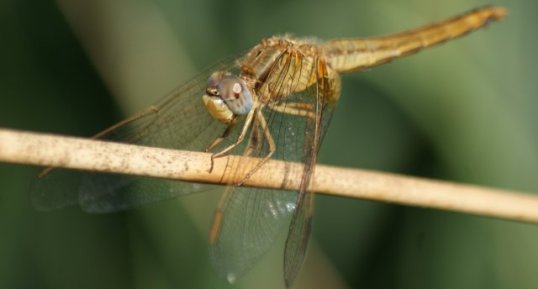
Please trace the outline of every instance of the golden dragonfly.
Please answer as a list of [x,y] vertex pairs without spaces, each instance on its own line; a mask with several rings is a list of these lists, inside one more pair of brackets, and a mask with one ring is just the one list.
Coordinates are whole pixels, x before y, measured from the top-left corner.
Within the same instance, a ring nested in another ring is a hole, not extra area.
[[[448,40],[462,36],[506,15],[505,9],[498,7],[483,7],[447,20],[393,35],[360,39],[339,39],[323,42],[310,38],[296,38],[289,35],[269,37],[263,40],[242,57],[219,65],[196,77],[143,112],[125,120],[97,135],[98,138],[150,146],[189,150],[210,151],[215,159],[230,154],[256,157],[258,162],[254,169],[246,171],[239,166],[230,166],[226,172],[246,181],[254,172],[264,172],[264,164],[269,158],[303,163],[300,188],[296,193],[258,188],[246,188],[239,183],[227,186],[216,211],[209,235],[211,258],[216,270],[232,282],[247,271],[269,248],[276,238],[279,229],[290,224],[284,252],[284,278],[286,286],[290,287],[302,266],[310,236],[313,207],[313,193],[308,190],[315,167],[317,153],[340,95],[340,74],[367,69],[413,53]],[[77,204],[87,211],[100,213],[121,210],[180,195],[215,188],[201,184],[108,174],[53,169],[41,174],[33,189],[33,202],[38,208],[46,210]]]

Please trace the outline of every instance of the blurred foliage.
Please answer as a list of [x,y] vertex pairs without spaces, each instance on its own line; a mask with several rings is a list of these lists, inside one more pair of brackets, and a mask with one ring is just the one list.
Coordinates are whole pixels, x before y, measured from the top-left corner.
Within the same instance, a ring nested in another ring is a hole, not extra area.
[[[143,108],[177,85],[223,57],[243,52],[263,37],[288,32],[296,35],[329,38],[388,34],[452,16],[483,4],[507,5],[509,18],[467,37],[369,71],[345,76],[342,99],[321,151],[320,163],[374,169],[526,191],[538,191],[538,113],[538,83],[535,79],[538,39],[535,32],[537,3],[531,1],[489,2],[484,1],[368,0],[320,1],[188,1],[174,0],[92,1],[62,0],[56,1],[2,0],[0,6],[0,127],[88,136],[117,121],[127,112]],[[28,188],[38,169],[0,163],[0,288],[283,288],[281,273],[282,245],[278,245],[255,269],[233,286],[216,276],[209,263],[205,237],[216,194],[200,194],[127,212],[105,215],[88,215],[74,208],[47,213],[34,212],[28,199]],[[313,247],[295,288],[536,288],[538,260],[538,226],[453,213],[331,197],[317,197]]]

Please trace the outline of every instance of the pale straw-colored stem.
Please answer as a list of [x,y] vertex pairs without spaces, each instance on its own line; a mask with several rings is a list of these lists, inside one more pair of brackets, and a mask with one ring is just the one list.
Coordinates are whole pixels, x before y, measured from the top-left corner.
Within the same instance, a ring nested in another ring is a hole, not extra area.
[[[86,139],[0,129],[0,162],[5,162],[137,175],[186,181],[225,184],[244,182],[243,186],[250,186],[296,190],[299,185],[301,169],[300,164],[270,160],[247,180],[240,179],[245,174],[229,173],[239,171],[247,172],[256,165],[258,159],[235,156],[227,156],[215,159],[211,171],[211,154],[207,153],[175,150],[116,143]],[[342,197],[350,197],[408,205],[447,210],[528,222],[538,223],[538,197],[518,192],[467,185],[371,171],[317,165],[311,187],[311,191]]]

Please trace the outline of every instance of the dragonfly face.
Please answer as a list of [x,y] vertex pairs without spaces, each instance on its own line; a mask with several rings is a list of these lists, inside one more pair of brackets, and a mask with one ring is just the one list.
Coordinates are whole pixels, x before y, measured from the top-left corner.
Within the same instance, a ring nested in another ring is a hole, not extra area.
[[235,118],[236,115],[247,115],[253,106],[253,98],[249,89],[241,78],[234,76],[227,72],[217,71],[212,74],[209,79],[206,93],[202,98],[205,107],[211,116],[223,123],[227,124],[231,124]]

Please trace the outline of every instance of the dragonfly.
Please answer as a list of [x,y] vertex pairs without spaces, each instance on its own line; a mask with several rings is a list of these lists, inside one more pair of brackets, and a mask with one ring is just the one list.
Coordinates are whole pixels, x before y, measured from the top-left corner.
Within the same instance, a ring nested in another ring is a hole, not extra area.
[[273,244],[279,231],[288,225],[288,232],[284,254],[284,280],[287,288],[291,287],[303,264],[310,238],[314,205],[314,198],[309,186],[315,169],[317,154],[341,93],[340,74],[368,69],[463,35],[506,17],[505,8],[489,6],[470,11],[447,20],[396,34],[378,37],[337,39],[324,42],[313,38],[298,38],[288,35],[265,38],[242,56],[219,64],[194,78],[144,111],[129,118],[96,135],[95,138],[149,146],[212,152],[212,159],[230,155],[248,156],[257,160],[257,165],[252,169],[241,169],[241,164],[227,167],[225,174],[230,174],[241,180],[246,180],[255,173],[272,173],[264,170],[264,164],[271,159],[302,163],[299,189],[294,192],[260,188],[248,188],[238,183],[220,186],[111,174],[53,169],[48,169],[40,174],[32,193],[33,204],[39,209],[48,210],[76,204],[88,212],[101,213],[123,210],[185,194],[218,188],[224,190],[209,231],[210,256],[216,270],[231,282],[247,272]]

